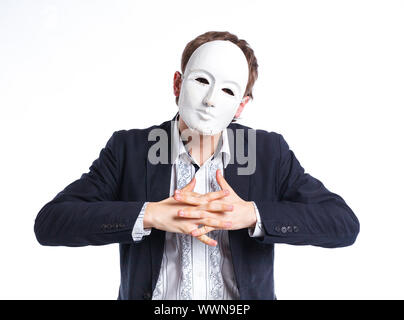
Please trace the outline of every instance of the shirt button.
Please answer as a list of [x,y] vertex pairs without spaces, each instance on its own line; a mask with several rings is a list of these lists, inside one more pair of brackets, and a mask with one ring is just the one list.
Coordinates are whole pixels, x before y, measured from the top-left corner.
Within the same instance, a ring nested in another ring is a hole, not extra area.
[[286,233],[287,231],[287,227],[283,226],[281,229],[282,234],[283,233]]

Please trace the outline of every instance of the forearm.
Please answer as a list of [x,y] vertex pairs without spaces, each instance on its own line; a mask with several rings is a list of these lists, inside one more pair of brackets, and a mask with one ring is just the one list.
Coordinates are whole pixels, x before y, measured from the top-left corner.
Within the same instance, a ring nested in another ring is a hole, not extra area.
[[279,159],[275,181],[277,193],[277,200],[272,201],[260,200],[255,201],[260,213],[265,231],[264,239],[256,239],[265,243],[282,243],[300,245],[312,245],[330,248],[348,246],[354,243],[359,232],[359,221],[353,212],[340,196],[328,190],[321,181],[308,174],[300,164],[293,151],[289,147],[282,135],[278,135],[279,151]]
[[35,221],[34,231],[38,241],[41,245],[58,246],[72,246],[103,245],[113,243],[132,243],[133,241],[131,234],[133,227],[142,206],[144,202],[108,201],[98,201],[94,202],[76,201],[67,201],[59,202],[51,201],[41,209]]
[[341,247],[353,244],[359,232],[359,223],[356,217],[352,211],[346,204],[341,201],[328,201],[324,203],[298,203],[287,201],[255,201],[261,213],[262,223],[265,229],[265,237],[261,240],[265,243],[283,243],[299,245],[312,245],[332,248],[333,247]]

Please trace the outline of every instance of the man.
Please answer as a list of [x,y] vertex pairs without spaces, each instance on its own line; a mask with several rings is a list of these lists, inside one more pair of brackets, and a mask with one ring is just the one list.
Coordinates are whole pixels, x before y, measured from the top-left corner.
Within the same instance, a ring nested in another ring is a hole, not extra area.
[[306,173],[280,134],[253,129],[231,122],[239,117],[252,95],[252,87],[257,77],[257,63],[253,52],[246,42],[227,32],[207,32],[188,43],[182,57],[182,73],[176,72],[174,78],[174,92],[179,111],[173,120],[145,129],[122,130],[114,133],[86,174],[69,185],[41,209],[35,222],[35,235],[42,245],[82,246],[120,243],[121,281],[118,299],[275,299],[273,275],[274,243],[321,246],[331,248],[353,245],[359,231],[359,221],[341,197],[327,190],[321,182]]

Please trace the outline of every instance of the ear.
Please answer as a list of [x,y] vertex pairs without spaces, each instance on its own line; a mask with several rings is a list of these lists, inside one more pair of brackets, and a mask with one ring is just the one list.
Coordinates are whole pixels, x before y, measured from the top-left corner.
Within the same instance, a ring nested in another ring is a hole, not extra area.
[[181,73],[178,71],[176,71],[174,75],[173,86],[174,95],[177,97],[180,95],[180,91],[181,87],[182,79]]
[[250,97],[249,96],[245,96],[242,100],[239,106],[235,115],[236,118],[239,118],[245,106],[248,102],[250,99]]

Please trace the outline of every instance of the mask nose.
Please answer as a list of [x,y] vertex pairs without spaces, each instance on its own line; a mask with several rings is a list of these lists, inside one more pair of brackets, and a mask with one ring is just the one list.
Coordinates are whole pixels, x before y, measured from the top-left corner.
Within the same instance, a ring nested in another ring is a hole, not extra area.
[[203,100],[203,103],[208,107],[215,107],[216,105],[214,98],[215,98],[215,89],[213,85],[210,91],[209,89],[209,91]]

